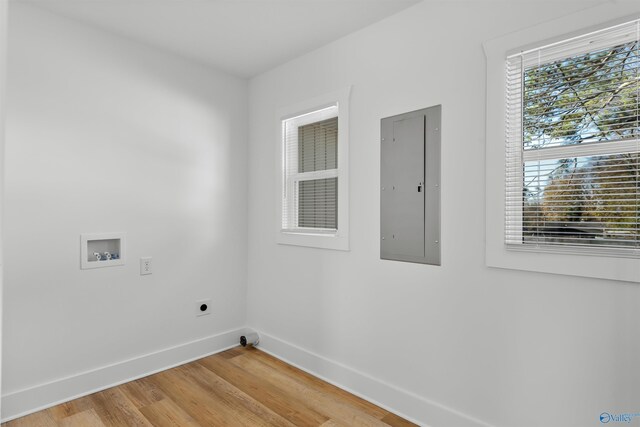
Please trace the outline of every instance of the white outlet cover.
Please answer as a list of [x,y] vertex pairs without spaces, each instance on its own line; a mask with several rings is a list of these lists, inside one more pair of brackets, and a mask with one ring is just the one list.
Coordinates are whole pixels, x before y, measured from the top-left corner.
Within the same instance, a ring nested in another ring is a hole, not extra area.
[[140,258],[140,275],[147,275],[152,274],[152,257],[144,257]]
[[[206,299],[202,300],[196,301],[195,306],[196,316],[198,317],[211,314],[212,310],[211,303],[211,299]],[[201,308],[202,305],[206,305],[206,310],[203,311]]]

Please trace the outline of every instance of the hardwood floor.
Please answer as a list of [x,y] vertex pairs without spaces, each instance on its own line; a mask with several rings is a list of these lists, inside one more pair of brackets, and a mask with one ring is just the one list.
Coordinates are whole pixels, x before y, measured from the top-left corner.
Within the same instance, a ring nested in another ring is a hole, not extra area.
[[234,348],[230,350],[175,368],[90,395],[2,424],[3,427],[63,427],[158,426],[202,427],[219,426],[409,426],[415,425],[383,409],[287,364],[257,349]]

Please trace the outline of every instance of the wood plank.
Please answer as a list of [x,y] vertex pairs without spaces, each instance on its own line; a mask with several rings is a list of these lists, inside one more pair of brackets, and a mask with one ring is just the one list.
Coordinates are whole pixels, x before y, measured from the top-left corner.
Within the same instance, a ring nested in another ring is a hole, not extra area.
[[8,427],[58,427],[56,422],[47,411],[41,411],[8,422],[1,425]]
[[233,426],[264,426],[269,425],[251,412],[244,412],[233,406],[233,399],[226,398],[221,400],[217,395],[208,393],[206,389],[201,388],[198,382],[193,381],[193,376],[182,366],[144,379],[156,385],[171,399],[188,413],[199,423],[206,426],[212,425]]
[[231,349],[217,354],[218,355],[226,359],[229,359],[245,354],[245,349],[241,347],[236,347]]
[[222,357],[215,355],[199,360],[197,363],[212,371],[228,382],[292,423],[296,425],[311,425],[318,426],[329,420],[327,416],[319,413],[311,408],[294,394],[276,387],[260,377],[249,374]]
[[346,401],[334,395],[330,395],[321,391],[318,386],[302,380],[297,372],[285,372],[280,369],[276,369],[256,357],[237,357],[229,361],[253,375],[261,376],[271,383],[283,389],[288,389],[304,398],[313,409],[339,422],[347,423],[352,426],[387,426],[378,418],[373,416],[353,405],[350,401]]
[[201,427],[190,415],[177,405],[171,399],[165,399],[151,404],[140,409],[141,412],[152,425],[158,427]]
[[102,421],[107,427],[112,426],[140,426],[149,427],[151,425],[138,410],[134,404],[129,400],[118,386],[104,391],[90,395],[89,397],[93,403],[93,407]]
[[51,415],[53,419],[59,422],[63,419],[71,416],[75,414],[91,410],[93,408],[93,404],[89,398],[85,396],[47,409],[47,412]]
[[247,415],[250,413],[253,414],[265,424],[271,426],[294,427],[294,425],[267,407],[217,375],[199,364],[195,363],[188,366],[183,366],[184,370],[183,374],[194,383],[211,395],[216,396],[219,401],[224,402],[231,409],[239,413]]
[[333,419],[330,419],[321,425],[320,427],[348,427],[346,424],[342,423],[339,422]]
[[138,408],[144,407],[166,399],[165,394],[151,383],[140,380],[137,380],[124,384],[120,387],[127,398]]
[[86,411],[80,412],[62,419],[58,423],[58,427],[105,427],[104,422],[103,424],[98,415],[94,409],[91,409]]
[[417,425],[393,413],[389,413],[381,420],[390,426],[395,427],[416,427]]
[[172,375],[163,372],[143,379],[141,381],[150,383],[162,390],[165,395],[186,412],[197,422],[204,426],[211,425],[224,425],[226,418],[224,414],[218,410],[218,402],[202,393],[202,391],[194,390],[192,385],[179,380],[174,380]]
[[385,416],[389,412],[376,405],[354,395],[344,390],[280,360],[258,349],[252,348],[251,356],[265,363],[276,370],[289,375],[316,388],[317,390],[349,403],[364,412],[375,418],[379,419]]

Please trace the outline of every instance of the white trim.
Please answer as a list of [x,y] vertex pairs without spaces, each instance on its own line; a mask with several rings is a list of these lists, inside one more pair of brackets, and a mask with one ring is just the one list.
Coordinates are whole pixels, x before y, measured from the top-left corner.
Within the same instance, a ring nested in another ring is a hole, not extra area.
[[[4,204],[4,187],[5,155],[5,126],[7,87],[7,55],[8,21],[7,16],[9,12],[9,2],[4,0],[0,6],[0,391],[2,387],[2,317],[4,297],[4,251],[2,237],[4,234],[3,220]],[[0,401],[0,410],[2,406]]]
[[318,106],[310,111],[307,111],[311,108],[304,108],[300,110],[295,110],[294,115],[288,114],[283,114],[280,119],[297,127],[303,126],[312,123],[338,117],[339,113],[338,100],[336,97],[329,105],[325,105],[325,103],[318,104]]
[[493,427],[488,423],[477,419],[456,410],[383,381],[372,376],[308,350],[263,332],[259,332],[260,338],[259,349],[283,361],[323,380],[419,425],[426,426],[485,427]]
[[[289,106],[277,109],[275,121],[277,129],[275,141],[277,145],[275,150],[276,156],[277,196],[276,203],[277,209],[276,222],[276,243],[281,244],[349,251],[349,102],[351,90],[351,86],[345,89],[329,93]],[[283,164],[284,154],[282,121],[292,118],[301,117],[309,113],[331,107],[338,104],[338,166],[334,173],[338,174],[338,231],[330,233],[324,232],[312,233],[307,230],[296,231],[282,229],[283,207],[282,199],[283,195]]]
[[598,25],[596,30],[592,31],[590,29],[580,30],[578,34],[566,34],[560,39],[554,39],[548,43],[539,43],[534,47],[526,49],[519,48],[516,52],[508,53],[508,58],[520,57],[524,68],[550,63],[571,56],[583,54],[616,45],[635,41],[636,37],[636,19],[631,19],[604,25]]
[[640,16],[640,4],[620,2],[608,2],[607,4],[594,7],[482,43],[487,58],[486,151],[486,266],[493,267],[636,282],[640,282],[640,264],[637,259],[589,256],[585,256],[569,253],[536,253],[508,250],[505,244],[505,104],[505,62],[508,55],[514,51],[548,44],[580,34],[636,19]]
[[4,205],[4,185],[5,163],[5,128],[6,106],[6,98],[7,52],[8,24],[8,1],[3,1],[0,5],[0,391],[2,382],[2,340],[3,294],[4,284],[3,280],[4,276],[3,272],[4,256],[2,236],[4,235],[3,219]]
[[71,400],[97,392],[190,362],[237,346],[239,338],[247,329],[238,328],[132,358],[20,390],[10,392],[2,396],[2,423],[6,422]]

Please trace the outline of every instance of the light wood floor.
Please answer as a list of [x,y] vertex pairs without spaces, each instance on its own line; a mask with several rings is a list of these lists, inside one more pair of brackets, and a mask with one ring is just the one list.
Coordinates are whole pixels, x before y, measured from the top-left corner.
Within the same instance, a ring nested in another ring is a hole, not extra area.
[[235,348],[230,350],[166,371],[62,404],[1,425],[8,427],[56,427],[160,426],[201,427],[218,426],[321,426],[325,427],[346,426],[412,426],[415,425],[385,410],[289,365],[256,349]]

